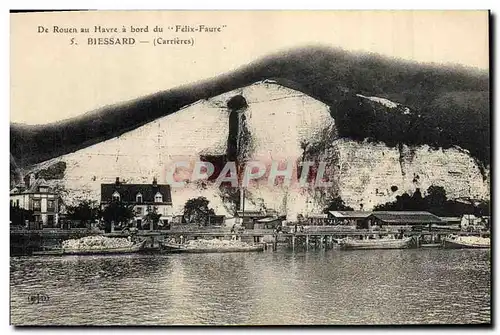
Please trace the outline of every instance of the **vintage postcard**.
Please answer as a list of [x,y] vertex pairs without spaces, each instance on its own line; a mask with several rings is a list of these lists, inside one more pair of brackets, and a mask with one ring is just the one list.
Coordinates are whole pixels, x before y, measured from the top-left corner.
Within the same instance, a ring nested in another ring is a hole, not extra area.
[[489,11],[80,11],[10,12],[10,323],[16,326],[86,325],[382,325],[491,324],[490,177],[491,168],[489,46]]

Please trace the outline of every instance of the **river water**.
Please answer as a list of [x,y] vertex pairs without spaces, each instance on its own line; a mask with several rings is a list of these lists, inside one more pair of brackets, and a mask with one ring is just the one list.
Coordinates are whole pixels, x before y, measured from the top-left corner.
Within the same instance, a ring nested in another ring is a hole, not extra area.
[[244,325],[319,324],[381,324],[490,323],[490,250],[476,250],[409,249],[411,250],[345,251],[335,250],[294,253],[286,251],[255,253],[197,254],[42,257],[11,257],[11,323],[15,325],[172,325],[176,324],[219,325],[233,324]]

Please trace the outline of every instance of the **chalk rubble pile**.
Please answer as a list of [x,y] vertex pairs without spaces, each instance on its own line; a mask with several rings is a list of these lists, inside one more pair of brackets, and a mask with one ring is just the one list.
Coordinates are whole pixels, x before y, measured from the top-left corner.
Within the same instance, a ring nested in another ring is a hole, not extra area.
[[486,238],[474,236],[461,236],[457,237],[457,241],[458,240],[465,243],[473,244],[490,245],[490,238]]
[[126,248],[130,247],[134,244],[125,238],[112,238],[101,236],[90,236],[77,239],[73,239],[67,240],[62,243],[62,249],[83,250],[98,250],[114,248]]
[[199,239],[197,240],[192,240],[187,242],[186,247],[189,248],[215,248],[219,249],[240,248],[247,248],[252,246],[247,243],[235,240],[203,239]]

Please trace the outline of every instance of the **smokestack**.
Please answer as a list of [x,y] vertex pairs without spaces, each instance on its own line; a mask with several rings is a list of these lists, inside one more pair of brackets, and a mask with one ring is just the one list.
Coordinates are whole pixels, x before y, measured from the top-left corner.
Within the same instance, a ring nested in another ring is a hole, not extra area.
[[32,172],[29,176],[29,182],[28,187],[32,187],[35,183],[36,180],[34,172],[33,174]]

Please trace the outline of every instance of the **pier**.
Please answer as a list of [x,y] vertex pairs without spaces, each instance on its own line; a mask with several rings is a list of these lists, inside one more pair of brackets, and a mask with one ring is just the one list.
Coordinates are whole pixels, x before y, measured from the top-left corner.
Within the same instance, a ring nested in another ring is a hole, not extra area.
[[[302,250],[331,249],[336,247],[338,240],[347,237],[357,239],[379,238],[386,236],[399,236],[403,235],[415,237],[413,247],[435,247],[440,245],[444,237],[453,234],[464,236],[474,236],[489,237],[491,232],[475,232],[457,231],[446,229],[434,229],[421,231],[401,230],[340,229],[333,229],[333,227],[317,227],[325,229],[317,229],[313,231],[289,232],[282,232],[278,233],[270,229],[251,229],[240,232],[231,232],[226,229],[209,229],[194,231],[168,230],[138,231],[132,235],[147,240],[146,249],[158,249],[161,242],[172,239],[179,243],[183,243],[190,240],[205,238],[228,239],[234,238],[244,242],[265,244],[266,249],[276,250],[278,245],[283,245],[292,250]],[[108,233],[92,230],[80,229],[62,230],[64,229],[30,230],[11,230],[11,250],[15,250],[15,253],[28,254],[35,250],[58,246],[63,241],[67,239],[93,235],[102,235],[108,237],[128,238],[131,234],[127,231],[119,231]]]
[[[183,242],[203,238],[215,238],[219,239],[230,238],[235,238],[242,241],[252,243],[262,243],[266,245],[266,249],[276,250],[278,244],[285,245],[290,249],[297,250],[333,249],[337,244],[337,240],[347,237],[355,239],[367,239],[371,237],[379,238],[385,236],[391,235],[395,236],[402,235],[415,237],[413,247],[430,247],[440,245],[444,237],[453,234],[464,236],[475,236],[490,237],[490,232],[477,232],[451,231],[447,229],[420,231],[382,230],[378,231],[366,229],[348,230],[322,230],[299,232],[294,233],[290,232],[278,233],[270,229],[248,230],[241,233],[233,233],[223,229],[216,231],[139,231],[136,236],[150,239],[152,241],[148,245],[152,248],[158,247],[161,241],[172,238],[179,242]],[[118,232],[104,234],[109,237],[127,237],[128,233]]]

